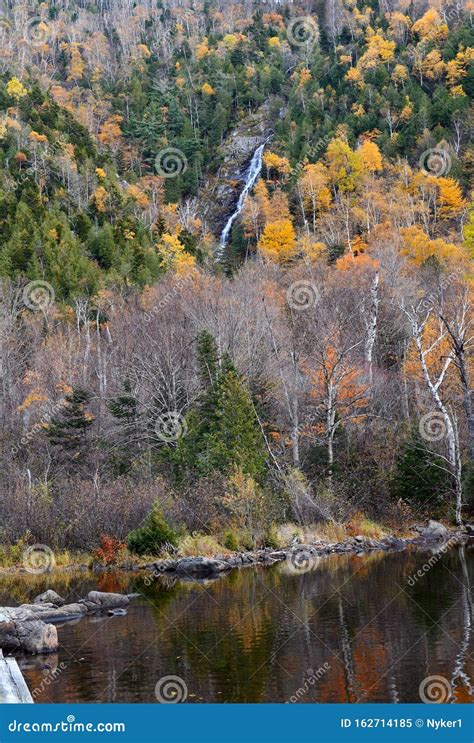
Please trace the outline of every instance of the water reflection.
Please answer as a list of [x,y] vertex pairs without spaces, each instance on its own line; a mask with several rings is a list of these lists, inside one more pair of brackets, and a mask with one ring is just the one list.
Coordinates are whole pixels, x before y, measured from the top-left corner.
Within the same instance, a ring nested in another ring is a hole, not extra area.
[[[156,579],[148,586],[139,574],[91,576],[87,574],[69,575],[52,580],[50,576],[0,581],[0,604],[28,601],[49,586],[69,600],[77,600],[89,590],[140,591],[143,595],[123,617],[93,617],[59,628],[61,647],[57,655],[19,660],[31,689],[37,689],[37,702],[153,702],[156,682],[165,675],[181,676],[188,688],[188,702],[270,702],[274,701],[321,702],[419,702],[419,684],[430,675],[444,676],[452,690],[451,701],[473,701],[472,600],[470,589],[474,564],[472,547],[461,547],[436,556],[419,552],[325,557],[314,561],[307,572],[297,575],[288,565],[235,571],[218,581],[199,584]],[[57,668],[52,683],[44,683]],[[420,569],[422,577],[409,581]]]

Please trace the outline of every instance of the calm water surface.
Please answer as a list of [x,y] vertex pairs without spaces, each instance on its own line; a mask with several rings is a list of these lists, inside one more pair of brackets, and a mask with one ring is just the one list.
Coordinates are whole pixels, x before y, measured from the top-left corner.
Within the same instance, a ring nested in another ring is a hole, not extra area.
[[[82,597],[91,589],[143,593],[142,598],[134,601],[125,617],[92,617],[59,627],[60,649],[57,655],[18,659],[36,702],[154,702],[157,680],[170,674],[185,680],[189,702],[281,702],[296,698],[300,702],[419,702],[419,684],[429,675],[443,676],[453,689],[452,702],[473,702],[472,595],[474,552],[470,545],[433,558],[434,552],[409,552],[355,556],[330,556],[316,559],[308,573],[293,573],[287,563],[271,567],[237,570],[215,582],[193,583],[158,578],[145,586],[143,574],[72,575],[57,577],[0,578],[0,604],[17,605],[30,600],[43,589],[54,588],[70,602]],[[426,575],[409,580],[426,565]]]

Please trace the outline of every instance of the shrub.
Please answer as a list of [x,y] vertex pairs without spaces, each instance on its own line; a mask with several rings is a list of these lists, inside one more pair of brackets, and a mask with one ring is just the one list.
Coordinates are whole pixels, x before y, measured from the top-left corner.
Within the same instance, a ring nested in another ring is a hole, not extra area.
[[226,549],[234,552],[239,551],[240,547],[238,538],[234,531],[227,531],[224,535],[223,543]]
[[281,546],[277,528],[275,524],[272,524],[268,529],[265,535],[264,540],[264,546],[272,548],[277,550]]
[[138,528],[130,533],[128,537],[128,547],[131,552],[140,555],[151,554],[149,555],[158,554],[165,544],[176,546],[178,541],[178,537],[176,533],[166,521],[160,510],[155,506],[150,514],[145,521],[142,527]]
[[104,534],[102,534],[100,538],[100,546],[93,555],[98,561],[107,565],[116,565],[124,557],[124,553],[126,546],[123,542],[111,536]]

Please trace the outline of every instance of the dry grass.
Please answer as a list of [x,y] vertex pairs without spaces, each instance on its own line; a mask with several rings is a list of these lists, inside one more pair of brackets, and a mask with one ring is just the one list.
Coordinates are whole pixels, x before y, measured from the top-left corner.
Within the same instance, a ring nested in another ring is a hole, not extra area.
[[352,517],[347,526],[347,531],[349,536],[355,536],[360,535],[372,539],[380,539],[387,536],[387,531],[380,525],[366,517],[361,513],[355,513]]
[[180,556],[187,557],[200,556],[211,557],[217,554],[232,554],[221,545],[213,536],[196,533],[195,534],[185,536],[180,542],[178,546],[178,553]]
[[[0,545],[0,567],[4,569],[24,568],[28,569],[30,561],[28,549],[29,545],[20,540],[13,545]],[[50,564],[51,569],[58,568],[65,568],[79,565],[88,564],[92,561],[90,554],[79,552],[71,552],[68,550],[51,551]],[[48,561],[47,555],[45,560]]]
[[380,539],[387,535],[389,531],[379,524],[371,520],[360,513],[356,513],[347,524],[335,522],[330,522],[302,527],[292,523],[287,523],[279,526],[276,530],[276,537],[280,547],[285,547],[289,545],[295,537],[302,543],[328,542],[332,543],[345,541],[351,537],[360,535],[367,538],[376,539]]

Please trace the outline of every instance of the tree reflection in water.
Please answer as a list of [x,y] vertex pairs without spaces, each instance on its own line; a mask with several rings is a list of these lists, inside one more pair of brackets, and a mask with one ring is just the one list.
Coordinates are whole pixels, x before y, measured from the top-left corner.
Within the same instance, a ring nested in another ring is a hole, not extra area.
[[406,552],[357,556],[339,555],[316,559],[308,571],[298,575],[285,564],[272,567],[237,570],[215,582],[195,583],[158,578],[146,583],[142,574],[51,576],[0,581],[0,604],[26,601],[49,586],[72,600],[94,588],[101,590],[140,591],[144,597],[133,604],[126,616],[82,621],[59,628],[61,648],[56,657],[19,659],[31,689],[39,687],[52,668],[63,662],[66,667],[36,700],[43,702],[154,702],[156,681],[170,674],[184,679],[188,690],[187,702],[285,702],[297,695],[298,702],[419,702],[419,684],[429,675],[443,676],[452,687],[452,701],[473,702],[471,641],[472,623],[471,585],[474,561],[472,547],[464,546],[443,554],[413,586],[407,582],[430,558],[430,552]]

